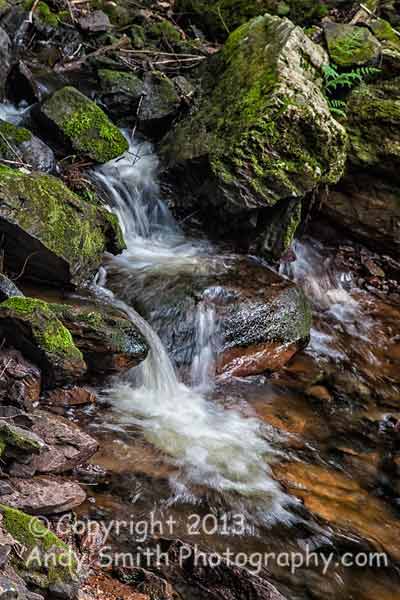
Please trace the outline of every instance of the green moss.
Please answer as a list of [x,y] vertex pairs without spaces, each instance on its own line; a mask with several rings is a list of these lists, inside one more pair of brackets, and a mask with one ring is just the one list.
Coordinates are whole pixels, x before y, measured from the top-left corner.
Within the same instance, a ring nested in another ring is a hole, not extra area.
[[98,162],[104,163],[124,153],[128,148],[128,142],[117,127],[111,122],[103,111],[94,103],[74,88],[66,87],[54,94],[50,99],[46,101],[42,108],[47,117],[53,120],[68,138],[76,149],[84,152]]
[[47,303],[41,300],[25,297],[13,297],[0,304],[0,311],[6,310],[10,310],[13,314],[28,317],[36,339],[43,350],[51,354],[56,353],[80,360],[83,360],[82,354],[76,347],[74,343],[70,332],[62,324],[57,318]]
[[146,33],[149,38],[161,42],[165,41],[172,45],[179,43],[182,39],[182,34],[178,29],[173,26],[171,22],[167,20],[162,21],[158,22],[151,25],[146,29]]
[[[51,10],[45,2],[41,1],[36,5],[34,14],[38,16],[43,23],[52,27],[57,27],[59,23],[59,18],[57,14],[51,11]],[[34,0],[26,0],[24,3],[25,10],[30,11],[34,4]]]
[[350,67],[356,65],[363,65],[372,62],[377,56],[379,52],[379,43],[367,28],[363,27],[340,24],[330,24],[326,31],[326,35],[329,54],[332,62],[341,67]]
[[0,119],[0,157],[9,160],[15,160],[15,154],[18,153],[18,146],[22,143],[28,141],[33,137],[30,131],[24,128],[15,126],[14,124],[4,121]]
[[44,565],[37,565],[37,570],[45,573],[45,577],[40,578],[43,588],[51,583],[72,581],[77,575],[77,561],[72,549],[61,540],[53,533],[45,527],[41,521],[35,517],[24,513],[16,509],[0,504],[0,511],[2,515],[2,525],[9,534],[23,546],[24,550],[23,555],[20,554],[17,562],[20,568],[24,569],[33,570],[34,564],[29,560],[29,556],[33,550],[37,549],[43,554],[49,553],[54,560],[49,561],[47,569]]
[[33,453],[39,453],[43,446],[39,439],[38,439],[28,431],[6,422],[0,422],[0,444],[4,450],[5,445],[10,445],[23,450]]

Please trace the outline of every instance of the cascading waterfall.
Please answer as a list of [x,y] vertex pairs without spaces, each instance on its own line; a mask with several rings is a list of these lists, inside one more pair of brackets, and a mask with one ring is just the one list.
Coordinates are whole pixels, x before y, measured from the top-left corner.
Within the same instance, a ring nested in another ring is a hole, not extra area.
[[[146,337],[150,347],[150,356],[108,392],[119,423],[139,425],[146,439],[163,451],[182,469],[176,487],[187,492],[193,485],[206,486],[217,491],[236,494],[256,501],[266,521],[278,519],[289,521],[293,518],[285,506],[292,502],[273,478],[268,464],[274,457],[275,452],[265,437],[262,423],[257,419],[243,417],[237,410],[225,410],[201,394],[213,369],[213,335],[215,328],[215,315],[211,306],[199,303],[197,315],[197,327],[198,333],[192,372],[195,387],[190,388],[179,381],[172,364],[157,334],[134,310],[121,301],[113,299],[114,304],[120,307],[141,330]],[[161,273],[164,278],[195,265],[199,256],[209,250],[205,244],[188,242],[160,199],[156,176],[157,162],[149,144],[131,141],[129,153],[97,169],[94,175],[110,198],[110,207],[118,216],[125,235],[127,248],[121,256],[111,258],[107,269],[122,278],[125,286],[140,290],[148,276]]]

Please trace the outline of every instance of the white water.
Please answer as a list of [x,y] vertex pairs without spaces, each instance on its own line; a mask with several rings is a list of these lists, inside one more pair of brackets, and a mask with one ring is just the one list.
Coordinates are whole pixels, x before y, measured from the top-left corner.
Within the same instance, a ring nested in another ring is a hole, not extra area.
[[0,119],[4,120],[13,124],[18,125],[21,121],[25,113],[29,110],[29,106],[21,104],[20,107],[16,107],[14,104],[8,103],[0,103]]
[[[195,387],[190,388],[178,380],[172,364],[157,334],[135,311],[119,301],[113,301],[125,311],[146,337],[150,347],[150,356],[138,367],[131,370],[125,380],[118,383],[108,392],[119,423],[140,426],[146,439],[169,456],[172,461],[181,467],[181,473],[175,487],[186,493],[195,485],[235,494],[256,501],[265,521],[290,520],[291,516],[285,507],[293,501],[284,493],[272,476],[269,464],[275,453],[265,436],[263,425],[258,419],[245,417],[235,410],[227,410],[206,399],[201,390],[207,388],[214,371],[214,334],[216,327],[214,311],[211,307],[200,303],[197,310],[197,338],[192,373]],[[96,171],[96,177],[108,193],[112,210],[118,215],[125,237],[127,249],[121,256],[112,258],[108,270],[122,278],[126,287],[140,288],[145,278],[156,272],[166,278],[183,269],[190,269],[209,248],[203,244],[187,241],[160,199],[156,176],[157,160],[148,144],[131,143],[130,151],[123,157],[104,165]]]

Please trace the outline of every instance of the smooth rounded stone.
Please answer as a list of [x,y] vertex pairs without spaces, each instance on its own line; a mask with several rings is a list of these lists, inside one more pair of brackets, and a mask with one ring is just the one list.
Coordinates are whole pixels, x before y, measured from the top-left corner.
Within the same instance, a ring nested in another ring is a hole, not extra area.
[[131,321],[105,306],[97,305],[90,307],[55,304],[51,304],[51,309],[72,335],[74,342],[83,355],[91,372],[101,374],[113,373],[127,370],[137,365],[145,359],[149,350],[147,342],[136,326]]
[[68,511],[82,504],[86,498],[86,493],[77,483],[54,477],[50,479],[46,477],[34,477],[28,480],[14,478],[10,478],[9,482],[13,489],[13,493],[1,497],[2,504],[21,510],[33,515],[45,515],[61,513]]
[[33,457],[32,463],[36,472],[43,473],[53,473],[57,474],[72,470],[75,467],[87,461],[90,457],[94,455],[98,448],[98,442],[93,438],[84,432],[75,424],[59,416],[56,416],[43,411],[37,411],[31,416],[34,420],[32,428],[32,432],[41,438],[47,444],[47,448],[42,451],[39,456]]
[[[256,236],[247,230],[260,217],[259,233],[275,239],[268,249],[270,255],[277,259],[290,245],[299,222],[300,200],[321,185],[335,183],[343,174],[347,153],[347,138],[345,128],[333,118],[323,91],[322,66],[330,61],[323,48],[310,40],[302,30],[287,19],[266,15],[253,19],[231,34],[224,46],[205,66],[200,98],[192,110],[179,121],[160,143],[160,153],[163,164],[163,178],[180,190],[175,202],[184,214],[199,213],[206,227],[233,233],[239,228],[247,228],[246,236]],[[277,216],[273,209],[284,209],[289,199],[299,205],[281,232],[276,226]]]
[[370,64],[377,64],[381,53],[382,47],[379,41],[367,27],[350,25],[341,23],[327,22],[324,26],[324,32],[331,61],[340,67],[346,68],[347,67],[362,66]]
[[67,140],[76,151],[87,156],[100,163],[105,163],[121,155],[128,150],[128,142],[118,128],[111,122],[107,116],[96,104],[75,88],[68,86],[57,91],[41,105],[39,116],[44,123],[49,123],[59,132],[59,137]]
[[29,411],[30,411],[39,400],[41,389],[41,372],[37,367],[24,358],[18,350],[0,350],[0,371],[3,375],[0,379],[0,402],[6,402]]
[[54,171],[56,164],[54,153],[42,140],[35,136],[27,129],[15,125],[0,119],[0,157],[6,160],[16,162],[21,162],[28,168],[40,171],[47,172]]
[[109,30],[111,26],[110,20],[107,14],[100,10],[96,10],[78,19],[78,24],[81,29],[86,32],[93,33],[105,32]]
[[75,345],[70,333],[58,319],[46,302],[31,298],[12,298],[0,304],[0,331],[3,336],[19,348],[21,352],[42,369],[44,385],[48,387],[54,387],[71,382],[81,377],[86,371],[86,366],[81,353]]
[[280,368],[301,348],[308,342],[311,322],[311,314],[308,302],[302,290],[270,269],[264,266],[254,259],[227,255],[228,256],[198,257],[188,263],[178,272],[171,270],[166,280],[164,271],[162,283],[158,279],[160,273],[149,271],[142,281],[134,280],[130,286],[128,277],[110,277],[110,285],[129,302],[142,307],[146,317],[159,334],[177,365],[191,365],[197,352],[196,342],[201,335],[210,337],[213,341],[213,350],[217,357],[217,372],[243,376]]
[[5,30],[0,27],[0,100],[2,100],[4,96],[5,91],[5,87],[8,75],[10,70],[11,64],[11,41],[8,35]]
[[19,296],[23,296],[23,294],[15,284],[7,277],[4,274],[0,273],[0,301],[7,300],[9,298]]
[[57,388],[46,393],[44,401],[47,406],[63,407],[67,408],[68,407],[79,406],[88,404],[92,404],[96,402],[96,395],[87,389],[82,387],[75,386],[70,388]]
[[67,188],[61,180],[53,176],[37,172],[28,173],[0,165],[0,235],[4,235],[5,267],[10,271],[23,274],[24,279],[30,279],[53,286],[73,287],[84,282],[95,273],[102,261],[104,252],[120,253],[125,246],[117,218],[99,205],[84,200]]

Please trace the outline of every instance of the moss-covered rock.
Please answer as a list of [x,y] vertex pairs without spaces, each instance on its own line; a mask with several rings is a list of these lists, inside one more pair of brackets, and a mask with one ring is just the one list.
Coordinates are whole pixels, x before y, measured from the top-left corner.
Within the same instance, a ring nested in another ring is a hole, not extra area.
[[82,353],[89,368],[93,372],[102,374],[126,370],[135,366],[146,358],[148,351],[147,343],[138,329],[132,322],[108,309],[95,307],[76,307],[69,305],[51,304],[51,309],[73,336],[74,342]]
[[55,159],[53,151],[41,140],[35,136],[27,129],[2,120],[0,118],[0,158],[12,161],[22,161],[31,168],[46,172],[54,170],[55,165]]
[[111,115],[118,119],[121,117],[130,117],[131,119],[135,116],[140,99],[143,93],[143,82],[139,77],[132,73],[117,71],[109,69],[98,69],[98,75],[100,86],[100,90],[98,94],[102,104],[107,107],[107,109]]
[[11,446],[29,454],[38,454],[44,448],[45,444],[41,438],[34,433],[25,429],[18,427],[7,421],[0,421],[0,443],[4,446]]
[[252,20],[235,31],[229,38],[221,52],[214,58],[203,81],[203,93],[198,110],[180,122],[162,143],[161,152],[169,174],[198,196],[200,207],[211,202],[232,211],[273,206],[279,201],[290,197],[299,199],[322,183],[334,183],[342,175],[346,157],[346,133],[342,126],[333,119],[321,89],[321,68],[328,60],[324,51],[309,40],[302,31],[288,20],[267,15]]
[[197,25],[211,38],[224,39],[236,28],[245,23],[252,18],[269,13],[283,17],[288,17],[297,24],[308,25],[313,23],[326,15],[332,2],[327,3],[321,0],[260,0],[256,2],[250,2],[246,0],[177,0],[174,11],[180,16]]
[[61,180],[49,175],[34,173],[28,174],[21,171],[0,166],[0,231],[4,236],[5,263],[7,268],[30,278],[56,285],[70,286],[83,282],[98,268],[105,250],[118,253],[124,248],[121,232],[116,217],[104,209],[83,200],[67,188]]
[[383,66],[389,75],[400,71],[400,36],[393,28],[389,22],[384,19],[375,19],[370,22],[369,26],[378,40],[381,42],[382,48],[382,58]]
[[77,566],[78,567],[76,556],[72,549],[48,529],[44,525],[42,521],[36,517],[27,514],[19,510],[0,504],[0,513],[2,517],[2,527],[22,546],[15,560],[19,572],[23,576],[27,576],[31,583],[36,583],[43,588],[51,588],[58,584],[69,585],[73,588],[78,580]]
[[65,384],[73,381],[83,375],[87,369],[81,353],[75,345],[70,332],[57,317],[46,302],[37,299],[21,297],[13,297],[0,304],[0,332],[8,341],[42,369],[44,377],[44,384],[48,387]]
[[355,89],[351,94],[348,100],[347,118],[347,127],[350,143],[350,149],[349,158],[352,165],[364,168],[372,168],[376,171],[388,174],[395,180],[399,180],[400,158],[400,76],[391,80],[381,81],[375,84],[364,84]]
[[84,154],[98,162],[103,163],[113,159],[124,153],[128,148],[128,142],[118,128],[110,121],[105,113],[92,101],[73,87],[66,87],[55,92],[41,107],[41,112],[53,125],[57,127],[77,152]]
[[176,114],[180,104],[180,97],[176,89],[173,81],[164,74],[158,71],[154,71],[146,74],[143,87],[143,100],[140,106],[140,110],[138,114],[139,126],[146,134],[153,135],[160,138],[170,124],[173,118]]
[[329,54],[332,62],[341,67],[345,67],[362,66],[377,63],[381,52],[381,44],[373,34],[366,27],[330,22],[325,25],[324,30]]

